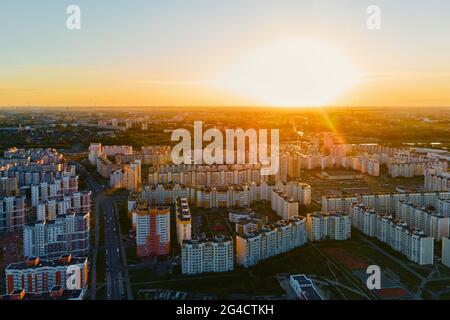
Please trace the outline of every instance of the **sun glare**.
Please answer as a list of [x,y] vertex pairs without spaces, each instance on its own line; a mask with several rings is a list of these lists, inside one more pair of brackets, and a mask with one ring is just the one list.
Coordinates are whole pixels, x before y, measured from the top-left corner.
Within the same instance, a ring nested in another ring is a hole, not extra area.
[[306,38],[295,38],[281,40],[260,48],[256,49],[248,54],[239,61],[228,67],[226,71],[220,75],[216,82],[218,86],[240,96],[252,99],[264,105],[286,107],[323,106],[331,103],[344,94],[358,81],[360,76],[358,70],[347,57],[335,48],[318,40]]

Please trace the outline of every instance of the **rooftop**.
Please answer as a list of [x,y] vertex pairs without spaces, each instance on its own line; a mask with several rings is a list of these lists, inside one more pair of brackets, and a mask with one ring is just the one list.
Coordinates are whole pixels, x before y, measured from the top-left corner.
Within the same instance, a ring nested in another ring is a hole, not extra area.
[[70,255],[64,255],[57,259],[49,259],[43,260],[38,257],[34,257],[30,258],[25,261],[10,264],[5,270],[11,270],[36,269],[46,267],[52,267],[65,266],[77,264],[82,264],[86,262],[87,258],[85,257],[74,257]]

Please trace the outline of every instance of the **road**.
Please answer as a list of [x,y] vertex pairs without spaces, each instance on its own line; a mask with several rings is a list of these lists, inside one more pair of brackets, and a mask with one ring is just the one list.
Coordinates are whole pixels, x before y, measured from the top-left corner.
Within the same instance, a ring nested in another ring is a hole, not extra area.
[[[104,226],[104,245],[106,264],[106,288],[107,286],[106,298],[112,300],[120,300],[126,298],[124,284],[124,273],[126,264],[123,260],[125,255],[120,237],[120,232],[113,202],[115,198],[106,194],[105,187],[95,180],[92,176],[81,164],[77,163],[77,170],[82,173],[86,174],[86,182],[88,187],[93,193],[96,205],[95,216],[95,242],[93,250],[93,261],[91,279],[91,299],[95,299],[97,287],[97,279],[96,275],[98,250],[102,250],[99,247],[99,239],[101,235],[99,233],[99,218],[100,208],[102,208],[104,216],[103,222]],[[132,297],[131,292],[128,292],[128,298]],[[127,287],[129,287],[129,280],[127,276]]]
[[121,254],[121,249],[120,238],[118,232],[118,228],[113,203],[109,197],[104,197],[101,205],[103,207],[105,223],[105,240],[106,266],[107,295],[107,299],[118,300],[125,298],[122,255]]

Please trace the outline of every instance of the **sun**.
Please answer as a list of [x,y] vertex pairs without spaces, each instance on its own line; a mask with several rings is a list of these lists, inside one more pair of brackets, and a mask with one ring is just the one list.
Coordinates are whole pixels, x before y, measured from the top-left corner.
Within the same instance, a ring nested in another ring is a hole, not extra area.
[[331,103],[343,95],[358,82],[360,75],[358,70],[345,55],[334,47],[317,39],[303,38],[290,38],[277,41],[262,47],[255,49],[227,68],[225,72],[221,73],[215,84],[234,94],[251,99],[265,105],[285,107],[306,107],[323,106]]

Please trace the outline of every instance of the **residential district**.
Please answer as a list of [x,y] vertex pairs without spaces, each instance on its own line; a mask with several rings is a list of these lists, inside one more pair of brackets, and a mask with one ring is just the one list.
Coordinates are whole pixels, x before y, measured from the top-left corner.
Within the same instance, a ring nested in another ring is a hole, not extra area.
[[[280,166],[276,175],[264,175],[259,164],[208,165],[204,164],[173,164],[171,143],[143,143],[138,148],[132,137],[147,135],[155,137],[152,128],[183,126],[190,122],[191,113],[144,115],[129,113],[126,118],[112,118],[108,113],[97,115],[97,123],[85,112],[71,113],[67,111],[52,116],[37,114],[31,125],[2,128],[3,155],[0,161],[0,250],[1,300],[52,299],[74,300],[89,299],[288,299],[315,300],[338,299],[441,299],[450,297],[450,175],[448,168],[450,154],[444,146],[364,141],[348,142],[336,131],[309,130],[302,115],[302,131],[294,129],[295,137],[281,137]],[[374,265],[381,269],[381,288],[367,288],[367,268]],[[49,145],[47,135],[65,135],[69,145]],[[22,114],[13,112],[2,117],[16,119]],[[354,119],[348,111],[343,116]],[[419,115],[414,120],[423,124]]]

